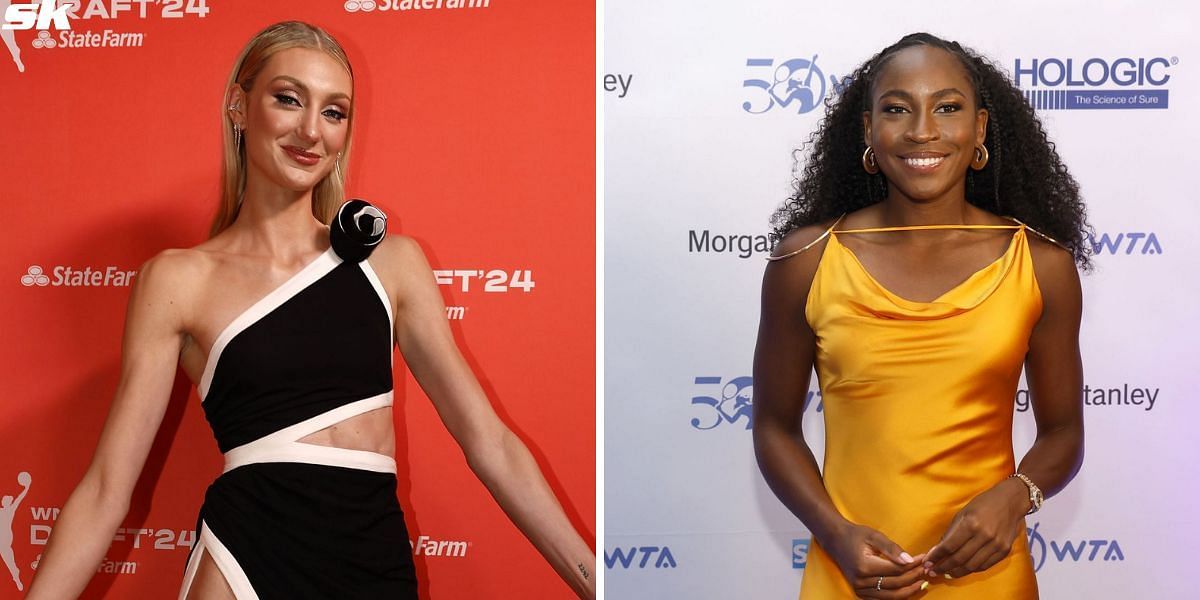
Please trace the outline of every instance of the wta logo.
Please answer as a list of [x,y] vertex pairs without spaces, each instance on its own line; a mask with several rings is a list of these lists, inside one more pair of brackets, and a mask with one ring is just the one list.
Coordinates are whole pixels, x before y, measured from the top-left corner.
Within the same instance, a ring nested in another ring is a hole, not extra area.
[[[722,425],[736,426],[744,420],[743,430],[752,430],[753,396],[753,378],[749,376],[739,376],[728,378],[717,376],[696,376],[693,383],[702,389],[701,395],[694,395],[691,400],[691,405],[699,407],[700,416],[693,417],[690,422],[694,429],[705,431],[715,429]],[[823,396],[819,390],[809,390],[805,398],[802,410],[806,411],[811,408],[818,412],[823,412]]]
[[1134,109],[1168,109],[1169,91],[1166,87],[1171,77],[1170,71],[1179,61],[1178,57],[1169,57],[1067,58],[1017,58],[1014,65],[1013,76],[1018,87],[1022,89],[1028,102],[1037,109],[1045,110]]
[[665,546],[642,546],[616,547],[605,552],[604,558],[607,569],[652,569],[677,568],[677,562],[669,547]]
[[1052,540],[1048,543],[1038,530],[1040,523],[1035,523],[1033,527],[1027,529],[1029,548],[1035,571],[1040,571],[1049,558],[1058,563],[1070,562],[1124,561],[1125,557],[1119,543],[1114,539]]
[[827,77],[817,63],[819,55],[815,54],[809,58],[795,58],[778,61],[770,58],[748,58],[745,65],[761,76],[770,71],[771,78],[747,79],[743,80],[743,88],[752,88],[751,97],[742,103],[743,111],[753,114],[762,114],[777,108],[793,111],[797,114],[807,114],[821,106],[829,94],[840,94],[849,82],[849,78],[839,78],[833,74]]

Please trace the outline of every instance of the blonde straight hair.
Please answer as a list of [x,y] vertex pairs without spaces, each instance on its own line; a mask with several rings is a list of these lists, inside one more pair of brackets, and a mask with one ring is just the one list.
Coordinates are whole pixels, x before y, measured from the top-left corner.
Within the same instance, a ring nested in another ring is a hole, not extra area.
[[[331,35],[319,27],[299,21],[288,21],[271,25],[253,37],[240,54],[234,65],[226,86],[226,92],[236,84],[248,95],[269,57],[281,51],[292,48],[305,48],[323,51],[341,64],[350,75],[353,87],[352,68],[343,48]],[[222,149],[221,198],[209,232],[210,239],[228,228],[237,218],[246,184],[246,157],[243,145],[237,144],[234,134],[234,126],[227,96],[222,98],[221,117],[223,134]],[[336,209],[344,198],[345,182],[350,153],[354,114],[352,95],[347,127],[347,136],[345,146],[335,168],[315,186],[312,197],[312,212],[315,218],[326,224],[330,222]]]

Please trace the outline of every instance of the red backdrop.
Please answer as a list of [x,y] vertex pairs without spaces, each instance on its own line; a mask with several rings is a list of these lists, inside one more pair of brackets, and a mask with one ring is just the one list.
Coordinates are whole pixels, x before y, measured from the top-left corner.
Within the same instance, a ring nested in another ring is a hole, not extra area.
[[[27,587],[56,515],[90,459],[117,382],[124,311],[130,288],[119,278],[86,274],[130,271],[164,248],[193,246],[205,237],[218,194],[220,120],[225,81],[237,53],[252,35],[271,22],[299,18],[325,27],[345,45],[356,71],[356,122],[348,195],[372,200],[389,212],[390,230],[417,238],[442,278],[449,314],[462,349],[502,416],[530,447],[576,525],[591,538],[595,528],[595,193],[595,7],[588,2],[490,0],[486,6],[452,8],[455,2],[387,0],[374,5],[336,0],[272,2],[83,0],[69,32],[14,31],[24,73],[0,50],[4,235],[0,257],[3,398],[0,410],[0,494],[16,497],[28,481],[28,493],[0,524],[0,541],[10,525],[15,563]],[[416,556],[425,598],[566,598],[571,594],[497,507],[466,466],[459,450],[398,358],[396,371],[399,496],[414,540],[466,541],[464,556]],[[180,371],[170,406],[126,520],[84,598],[173,597],[177,592],[201,497],[222,464],[193,388]],[[0,599],[20,596],[0,569]]]

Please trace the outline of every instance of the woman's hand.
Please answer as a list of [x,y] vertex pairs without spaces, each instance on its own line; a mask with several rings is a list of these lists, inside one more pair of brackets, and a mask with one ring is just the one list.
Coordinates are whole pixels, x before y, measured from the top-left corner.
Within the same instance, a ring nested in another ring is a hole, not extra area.
[[872,528],[852,523],[843,531],[833,537],[825,547],[859,598],[888,600],[910,598],[924,590],[928,586],[922,566],[926,555],[911,556],[883,534]]
[[1010,477],[975,497],[955,517],[941,540],[928,552],[923,566],[931,576],[946,575],[952,578],[962,577],[971,573],[985,571],[1007,556],[1017,536],[1025,531],[1024,517],[1029,507],[1028,489],[1021,481]]

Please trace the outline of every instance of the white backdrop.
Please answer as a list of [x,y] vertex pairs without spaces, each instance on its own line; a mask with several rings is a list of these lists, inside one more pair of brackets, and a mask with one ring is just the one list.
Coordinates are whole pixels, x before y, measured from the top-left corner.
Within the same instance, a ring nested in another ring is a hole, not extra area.
[[[1083,278],[1085,302],[1081,341],[1088,394],[1085,462],[1074,482],[1028,521],[1042,598],[1195,597],[1192,542],[1197,536],[1199,381],[1196,375],[1199,210],[1195,195],[1196,139],[1200,132],[1200,47],[1196,9],[1179,2],[1098,6],[1092,2],[923,5],[884,3],[723,2],[607,0],[604,17],[605,279],[605,585],[610,598],[795,598],[810,533],[767,489],[754,463],[748,427],[752,393],[749,377],[758,316],[758,300],[769,215],[789,194],[793,155],[824,115],[822,105],[808,112],[804,89],[816,99],[836,93],[830,83],[909,31],[927,31],[975,48],[1009,72],[1039,60],[1045,80],[1024,73],[1018,82],[1023,89],[1141,97],[1164,108],[1038,110],[1046,127],[1082,188],[1098,238],[1095,273]],[[1024,394],[1017,395],[1014,440],[1018,460],[1036,433]],[[806,411],[806,433],[820,461],[823,437],[818,395]],[[779,66],[800,83],[801,95],[789,101],[783,88],[769,101]],[[1073,79],[1111,77],[1098,85],[1050,85],[1069,58]],[[1110,75],[1130,66],[1148,78],[1122,86]]]

